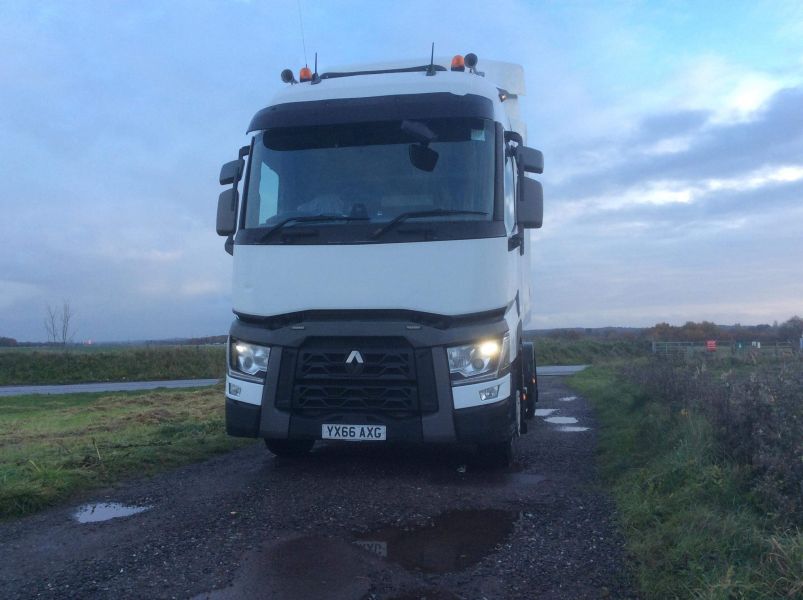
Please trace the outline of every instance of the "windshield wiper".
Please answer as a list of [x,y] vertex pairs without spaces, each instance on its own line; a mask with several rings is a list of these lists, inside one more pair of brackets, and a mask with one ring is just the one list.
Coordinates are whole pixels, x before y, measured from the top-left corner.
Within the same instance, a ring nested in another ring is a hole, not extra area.
[[307,222],[334,221],[365,221],[370,219],[366,217],[325,214],[319,215],[308,215],[288,217],[280,221],[264,232],[259,241],[264,242],[274,233],[280,230],[290,223]]
[[460,215],[478,215],[487,216],[487,212],[463,210],[434,209],[425,211],[413,211],[401,213],[371,235],[369,239],[377,239],[401,223],[412,218],[418,218],[439,216]]

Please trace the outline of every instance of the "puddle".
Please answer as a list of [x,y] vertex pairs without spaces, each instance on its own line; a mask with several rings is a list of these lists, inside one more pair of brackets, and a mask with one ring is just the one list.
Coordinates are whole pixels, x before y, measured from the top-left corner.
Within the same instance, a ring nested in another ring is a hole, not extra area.
[[303,536],[272,541],[252,549],[245,554],[230,586],[197,595],[193,600],[233,600],[254,599],[289,600],[340,600],[362,598],[369,598],[372,570],[376,569],[376,561],[366,560],[366,555],[347,541],[320,536]]
[[512,532],[519,513],[503,510],[488,509],[484,510],[461,510],[447,511],[435,517],[431,525],[406,528],[388,526],[358,535],[355,544],[388,560],[399,564],[406,569],[431,573],[444,573],[460,571],[478,562],[493,551],[496,545],[503,542]]
[[81,506],[72,516],[80,523],[88,523],[105,521],[111,519],[131,516],[151,509],[151,506],[131,506],[118,503],[94,503]]
[[544,417],[548,416],[557,411],[557,409],[535,409],[534,414],[536,416],[540,417]]
[[577,418],[571,417],[548,417],[544,421],[554,424],[574,424],[578,422]]
[[558,431],[565,432],[579,432],[588,431],[590,427],[574,426],[562,426],[557,428]]
[[565,397],[559,398],[559,401],[564,402],[568,402],[575,401],[577,398],[577,396],[567,396],[569,397]]

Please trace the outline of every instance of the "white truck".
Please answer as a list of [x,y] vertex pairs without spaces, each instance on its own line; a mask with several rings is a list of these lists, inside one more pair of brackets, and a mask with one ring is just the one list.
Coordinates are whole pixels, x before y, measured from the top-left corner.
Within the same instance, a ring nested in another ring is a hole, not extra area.
[[223,165],[216,233],[227,238],[225,248],[233,257],[233,319],[227,353],[226,426],[229,435],[264,438],[269,450],[280,456],[308,453],[317,440],[475,444],[482,459],[501,465],[511,462],[514,438],[525,430],[537,392],[532,347],[522,339],[523,324],[531,308],[528,228],[541,227],[544,201],[540,183],[524,174],[543,172],[543,154],[525,146],[526,129],[520,119],[518,100],[525,90],[522,67],[505,62],[479,62],[475,54],[421,64],[397,63],[349,68],[319,74],[304,67],[297,82],[290,69],[280,74],[286,85],[253,119],[246,133],[253,135],[236,160]]

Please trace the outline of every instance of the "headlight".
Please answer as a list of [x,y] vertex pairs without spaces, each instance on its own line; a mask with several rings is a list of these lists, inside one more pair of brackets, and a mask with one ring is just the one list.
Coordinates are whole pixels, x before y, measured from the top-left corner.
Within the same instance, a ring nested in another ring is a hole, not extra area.
[[233,339],[231,339],[229,353],[230,367],[234,374],[246,375],[252,378],[265,378],[270,351],[269,347],[262,346]]
[[490,379],[495,378],[505,371],[509,366],[509,335],[507,334],[501,339],[490,339],[467,345],[448,348],[447,353],[451,379],[455,383],[463,382],[468,383],[483,378]]

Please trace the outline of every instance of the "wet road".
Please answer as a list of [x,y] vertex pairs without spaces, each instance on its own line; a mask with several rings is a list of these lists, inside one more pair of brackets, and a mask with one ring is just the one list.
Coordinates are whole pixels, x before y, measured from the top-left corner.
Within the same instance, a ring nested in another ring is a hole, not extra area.
[[16,386],[0,386],[0,396],[7,396],[41,394],[61,394],[147,390],[159,388],[180,388],[203,387],[215,385],[219,379],[192,379],[186,380],[148,381],[130,382],[110,382],[58,385]]
[[147,480],[136,481],[89,495],[73,505],[0,525],[0,598],[111,598],[236,598],[377,600],[381,599],[632,598],[609,500],[599,490],[593,458],[596,440],[595,421],[587,403],[568,389],[561,377],[542,378],[539,415],[519,442],[517,466],[501,472],[481,469],[466,448],[368,445],[320,445],[307,459],[275,459],[259,444]]
[[571,375],[586,369],[589,365],[572,365],[568,366],[537,366],[537,376],[564,376]]

